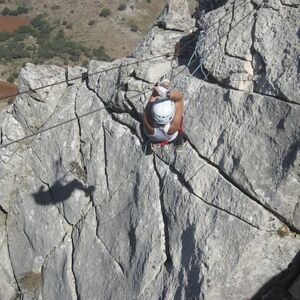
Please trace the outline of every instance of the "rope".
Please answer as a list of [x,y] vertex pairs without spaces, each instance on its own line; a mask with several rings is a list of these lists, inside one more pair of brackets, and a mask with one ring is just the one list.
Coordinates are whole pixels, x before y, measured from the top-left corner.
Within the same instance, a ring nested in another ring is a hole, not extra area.
[[[0,149],[5,148],[13,144],[18,143],[34,136],[52,129],[82,118],[89,115],[97,112],[105,108],[109,108],[111,106],[105,106],[89,112],[84,114],[55,125],[48,128],[43,129],[24,137],[10,142],[0,146]],[[157,56],[126,64],[122,65],[122,67],[134,64],[145,61],[148,61],[160,57],[166,56],[166,53],[161,55]],[[109,71],[120,68],[120,65],[89,74],[87,76],[91,76]],[[66,82],[66,80],[62,81],[35,89],[35,91],[44,88],[49,87],[60,84]],[[139,96],[147,93],[153,89],[149,89],[131,97],[127,99],[129,100]],[[253,9],[243,18],[237,23],[231,27],[231,29],[235,27],[256,9]],[[188,46],[194,40],[199,37],[197,36],[185,44],[181,49],[183,49]],[[172,79],[173,80],[183,72],[186,69],[184,68],[178,72]],[[199,58],[197,57],[192,61],[190,62],[190,66],[194,64]],[[81,76],[70,79],[69,81],[80,79],[83,77]],[[215,41],[217,42],[212,43],[207,50],[214,46],[219,41]],[[29,93],[33,91],[25,91],[18,94],[17,95]],[[221,38],[225,37],[229,33],[225,33]],[[4,98],[0,98],[0,100],[2,99]]]
[[[45,85],[34,89],[24,91],[9,95],[10,96],[1,97],[0,100],[7,99],[11,97],[14,97],[19,96],[25,94],[29,94],[36,91],[50,87],[51,87],[65,83],[74,81],[80,79],[85,79],[86,77],[97,75],[103,73],[114,70],[119,68],[119,64],[118,66],[110,67],[110,68],[95,72],[89,74],[85,73],[84,73],[80,76],[79,76],[66,80],[59,81],[52,84]],[[165,53],[160,55],[144,59],[139,60],[131,63],[125,64],[122,66],[125,67],[143,62],[152,60],[163,57],[167,57],[171,54],[169,53]]]
[[[254,8],[241,19],[234,25],[232,26],[230,30],[231,30],[237,26],[253,12],[257,9]],[[228,32],[223,35],[217,40],[210,45],[209,45],[207,49],[205,49],[207,52],[214,46],[219,43],[219,40],[220,40],[228,35]],[[188,67],[186,66],[176,74],[172,80],[184,71]],[[201,56],[197,57],[193,60],[189,62],[191,64],[188,66],[192,66],[200,57]],[[253,23],[254,19],[249,23],[249,24],[244,31]],[[209,73],[205,75],[208,76],[209,76],[210,72]]]
[[[80,76],[79,76],[66,80],[59,81],[55,83],[43,86],[33,89],[25,91],[20,92],[6,96],[2,97],[0,97],[0,100],[8,99],[9,98],[14,97],[25,94],[29,94],[36,91],[46,88],[65,83],[75,81],[79,79],[83,79],[83,76],[92,76],[96,75],[113,70],[117,69],[119,66],[113,66],[115,67],[108,68],[103,70],[88,74],[84,73]],[[175,49],[175,53],[168,52],[165,53],[157,56],[139,60],[131,63],[125,64],[122,66],[124,67],[143,62],[148,61],[166,56],[167,57],[171,56],[172,54],[174,55],[172,61],[173,61],[176,52],[177,53],[179,53],[178,50],[180,51],[187,47],[190,44],[195,40],[198,39],[198,35],[189,41],[183,46],[180,48]],[[218,22],[231,12],[229,12],[224,14],[221,18],[219,18],[217,22],[213,23],[209,28],[213,28]],[[240,6],[243,2],[247,3],[247,0],[245,0],[240,4],[236,7],[236,8]]]

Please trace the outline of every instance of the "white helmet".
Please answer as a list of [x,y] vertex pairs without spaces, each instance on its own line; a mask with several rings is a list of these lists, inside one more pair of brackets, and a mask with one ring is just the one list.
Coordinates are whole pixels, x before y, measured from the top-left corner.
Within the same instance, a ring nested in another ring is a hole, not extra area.
[[162,125],[169,123],[173,118],[175,114],[175,103],[171,100],[167,98],[165,99],[160,99],[155,102],[154,103],[152,109],[152,117],[154,122],[158,124],[164,124]]

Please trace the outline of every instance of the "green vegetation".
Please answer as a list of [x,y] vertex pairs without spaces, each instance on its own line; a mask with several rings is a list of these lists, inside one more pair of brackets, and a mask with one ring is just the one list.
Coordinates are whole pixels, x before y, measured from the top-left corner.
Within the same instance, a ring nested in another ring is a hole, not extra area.
[[9,32],[0,32],[0,42],[2,42],[6,41],[13,36],[13,34]]
[[103,17],[107,17],[107,16],[111,15],[111,10],[109,9],[103,8],[105,9],[102,9],[99,15],[99,16]]
[[[62,59],[66,64],[68,61],[77,62],[81,59],[91,59],[91,58],[108,61],[112,59],[105,53],[104,47],[100,47],[96,49],[90,49],[80,43],[71,40],[67,37],[62,29],[58,31],[45,20],[43,15],[39,15],[32,20],[30,25],[22,26],[16,31],[12,33],[4,32],[0,32],[0,63],[6,64],[16,59],[28,58],[35,63],[41,63],[47,60],[57,57]],[[14,80],[16,78],[11,77],[10,80]],[[29,36],[32,39],[28,40]]]
[[54,29],[54,27],[51,27],[49,23],[45,20],[44,21],[43,15],[38,15],[38,16],[34,18],[31,22],[31,26],[36,29],[39,33],[41,35],[46,35],[51,33]]
[[19,74],[16,72],[15,72],[11,74],[7,79],[8,82],[13,83],[14,83],[15,79],[18,78]]
[[139,29],[137,25],[135,24],[131,24],[130,26],[130,30],[134,32],[137,32]]
[[127,4],[121,4],[118,8],[119,11],[121,11],[125,10],[127,6],[125,5]]
[[104,48],[101,45],[101,47],[93,49],[92,54],[93,54],[92,57],[98,60],[108,61],[112,60],[111,59],[105,52]]
[[36,37],[38,36],[38,32],[34,27],[29,25],[24,25],[26,26],[22,26],[17,29],[13,34],[13,35],[18,36],[18,35],[20,36],[24,36],[24,38],[31,36]]
[[59,10],[60,8],[60,6],[56,5],[51,6],[51,9],[54,10]]
[[30,57],[30,52],[26,50],[25,49],[25,45],[24,43],[19,41],[15,38],[12,38],[4,45],[0,47],[0,62],[2,63],[6,63],[15,59],[23,58],[26,57]]
[[23,14],[27,14],[29,10],[28,9],[28,8],[24,6],[20,6],[15,10],[10,10],[9,8],[5,7],[2,12],[2,15],[5,16],[9,15],[10,16],[17,16]]

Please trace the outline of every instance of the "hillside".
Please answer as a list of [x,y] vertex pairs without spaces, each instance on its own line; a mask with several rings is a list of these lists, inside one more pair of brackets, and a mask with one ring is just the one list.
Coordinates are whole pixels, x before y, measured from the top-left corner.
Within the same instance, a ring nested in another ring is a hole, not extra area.
[[[0,12],[5,16],[13,14],[18,16],[14,18],[26,18],[32,20],[41,14],[47,23],[47,27],[53,27],[55,34],[63,29],[66,38],[87,47],[91,51],[103,47],[105,53],[112,59],[118,58],[130,55],[135,46],[140,42],[143,36],[151,27],[164,7],[164,1],[154,1],[144,0],[140,1],[130,0],[107,1],[89,0],[84,2],[64,1],[51,1],[50,5],[48,1],[37,1],[33,0],[23,1],[19,1],[13,0],[9,1],[3,0],[0,4]],[[36,52],[31,53],[23,58],[14,57],[14,61],[1,60],[1,52],[0,57],[1,62],[0,69],[1,79],[5,80],[11,77],[10,81],[16,80],[19,72],[22,66],[25,62],[41,63],[54,63],[62,66],[67,65],[85,64],[92,57],[84,55],[75,61],[66,57],[57,48],[57,55],[50,59],[46,57],[38,58]],[[38,40],[33,43],[29,40],[25,40],[25,48],[38,46]],[[0,36],[1,34],[1,28],[10,27],[8,19],[1,22],[1,15],[0,17]],[[190,0],[191,13],[195,6],[195,1]],[[108,11],[107,15],[100,16],[102,11]],[[74,50],[79,48],[80,52],[80,47],[73,45]]]
[[[0,299],[85,299],[131,299],[268,300],[298,300],[300,284],[300,116],[299,80],[297,76],[299,8],[296,1],[242,1],[202,1],[193,19],[186,0],[171,0],[157,21],[130,56],[110,61],[90,60],[86,67],[25,64],[20,74],[19,95],[13,104],[0,113],[0,251]],[[154,84],[162,78],[170,78],[174,89],[182,91],[184,98],[184,125],[187,141],[182,152],[175,151],[173,144],[146,154],[141,126],[142,114]]]

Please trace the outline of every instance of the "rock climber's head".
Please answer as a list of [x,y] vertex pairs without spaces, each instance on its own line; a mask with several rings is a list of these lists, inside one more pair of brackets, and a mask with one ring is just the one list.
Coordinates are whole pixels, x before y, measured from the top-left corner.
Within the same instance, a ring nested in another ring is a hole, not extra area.
[[175,104],[171,99],[165,98],[164,99],[160,99],[156,100],[153,104],[151,113],[153,121],[157,124],[164,125],[171,122],[175,114]]

